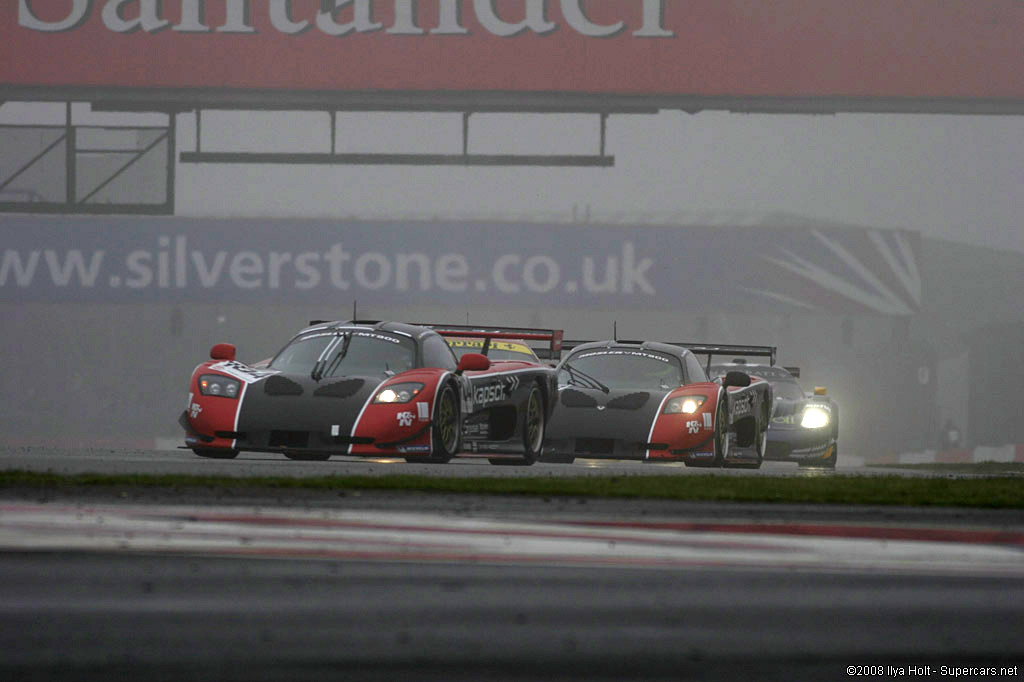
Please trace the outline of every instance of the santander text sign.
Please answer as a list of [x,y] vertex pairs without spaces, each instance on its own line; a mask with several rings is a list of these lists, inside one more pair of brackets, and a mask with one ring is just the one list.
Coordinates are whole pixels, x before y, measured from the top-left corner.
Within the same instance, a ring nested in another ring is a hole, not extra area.
[[223,89],[261,91],[575,93],[579,94],[729,97],[943,98],[1024,101],[1024,4],[1018,0],[898,0],[546,0],[11,0],[0,5],[0,90],[65,87],[105,89]]

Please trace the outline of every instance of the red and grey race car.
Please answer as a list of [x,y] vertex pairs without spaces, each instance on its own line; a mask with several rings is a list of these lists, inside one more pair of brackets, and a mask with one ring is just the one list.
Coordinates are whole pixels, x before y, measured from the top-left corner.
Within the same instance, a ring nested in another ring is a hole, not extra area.
[[[336,321],[316,323],[298,333],[271,359],[254,367],[235,360],[235,346],[221,343],[211,349],[211,359],[199,365],[191,376],[187,405],[179,420],[186,432],[185,445],[203,457],[233,458],[241,451],[276,452],[296,460],[324,460],[335,454],[404,457],[407,461],[443,463],[460,454],[484,453],[493,464],[532,464],[540,453],[557,388],[555,369],[539,363],[490,361],[483,353],[467,353],[457,358],[442,335],[429,327],[393,322]],[[473,331],[476,338],[490,339],[508,334],[501,330]],[[561,331],[533,330],[547,334],[552,350],[561,342]]]
[[715,354],[723,346],[627,341],[599,341],[573,345],[571,352],[558,366],[559,396],[549,427],[542,460],[548,462],[571,462],[576,458],[637,459],[647,461],[681,461],[690,466],[726,466],[759,468],[763,460],[772,402],[771,384],[740,371],[729,372],[725,377],[711,382],[694,353]]

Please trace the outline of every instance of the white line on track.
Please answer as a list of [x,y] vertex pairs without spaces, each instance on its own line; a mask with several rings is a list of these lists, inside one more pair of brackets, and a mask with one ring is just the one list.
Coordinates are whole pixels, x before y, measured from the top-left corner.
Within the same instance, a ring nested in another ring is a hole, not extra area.
[[292,558],[324,558],[357,560],[513,563],[559,566],[604,566],[678,569],[713,566],[869,572],[901,571],[928,574],[964,574],[1024,577],[1024,552],[1017,534],[990,541],[988,534],[963,541],[937,541],[924,532],[916,539],[912,528],[894,538],[891,527],[878,537],[844,535],[843,526],[766,526],[763,533],[755,524],[718,524],[712,529],[697,529],[493,519],[408,512],[332,510],[315,511],[236,507],[163,506],[116,504],[97,506],[14,504],[0,504],[0,549],[26,551],[159,552]]

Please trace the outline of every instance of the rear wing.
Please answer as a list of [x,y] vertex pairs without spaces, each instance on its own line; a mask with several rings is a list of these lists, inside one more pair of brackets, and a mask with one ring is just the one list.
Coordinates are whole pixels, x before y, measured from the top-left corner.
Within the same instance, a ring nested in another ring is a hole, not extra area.
[[710,368],[713,357],[723,355],[757,357],[768,357],[770,366],[774,366],[776,361],[777,346],[761,346],[718,344],[705,344],[678,342],[671,344],[686,348],[696,355],[707,355],[706,372],[710,373]]
[[[707,355],[709,367],[712,356],[725,355],[759,357],[769,357],[771,366],[775,364],[777,347],[773,346],[730,345],[724,344],[703,344],[683,342],[662,342],[667,344],[685,348],[698,355]],[[593,342],[585,340],[564,340],[562,346],[563,351],[568,351],[580,345]],[[619,339],[614,343],[632,343],[639,344],[644,342]]]
[[427,327],[446,337],[463,338],[483,338],[484,344],[481,353],[486,356],[491,340],[511,340],[527,342],[540,360],[559,361],[563,348],[563,330],[520,327],[488,326],[429,324],[416,323],[422,326]]
[[709,362],[712,357],[725,355],[755,357],[768,357],[770,360],[769,364],[774,367],[776,360],[777,346],[759,346],[716,344],[705,344],[677,342],[671,344],[686,348],[695,354],[708,356]]

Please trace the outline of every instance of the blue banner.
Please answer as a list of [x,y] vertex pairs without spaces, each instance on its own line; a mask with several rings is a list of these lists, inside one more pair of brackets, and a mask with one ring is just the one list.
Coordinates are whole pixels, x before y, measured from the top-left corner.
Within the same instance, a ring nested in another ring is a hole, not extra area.
[[585,306],[608,308],[627,306],[685,311],[760,312],[846,312],[910,315],[920,307],[919,236],[912,232],[852,228],[826,229],[759,226],[620,226],[516,223],[194,219],[190,218],[39,216],[8,215],[0,219],[0,300],[7,302],[161,302],[310,303],[357,300],[369,304],[413,304],[452,300],[464,305]]

